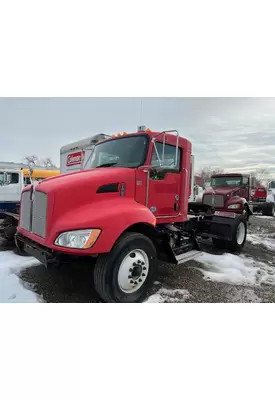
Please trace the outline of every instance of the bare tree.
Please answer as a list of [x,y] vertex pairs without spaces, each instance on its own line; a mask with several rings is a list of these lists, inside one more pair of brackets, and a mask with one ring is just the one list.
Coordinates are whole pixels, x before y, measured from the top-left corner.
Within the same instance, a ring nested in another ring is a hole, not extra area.
[[38,161],[38,157],[35,155],[30,155],[32,156],[28,156],[24,157],[24,161],[28,164],[29,167],[33,167],[37,165]]
[[263,169],[256,169],[256,171],[252,171],[250,174],[251,176],[256,178],[256,185],[259,186],[263,185],[266,180],[268,177],[268,171],[266,169],[262,168]]
[[43,166],[47,168],[56,168],[56,167],[53,163],[52,159],[49,157],[45,157],[47,158],[41,159],[40,163],[42,167]]
[[222,169],[218,168],[214,168],[210,166],[211,167],[205,167],[200,170],[196,175],[200,177],[201,179],[202,185],[204,186],[206,182],[208,182],[211,180],[211,176],[215,174],[223,173],[225,171]]

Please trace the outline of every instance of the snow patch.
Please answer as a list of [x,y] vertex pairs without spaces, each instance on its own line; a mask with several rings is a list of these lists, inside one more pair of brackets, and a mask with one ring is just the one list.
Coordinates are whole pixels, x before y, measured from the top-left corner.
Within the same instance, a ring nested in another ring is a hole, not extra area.
[[0,253],[0,303],[6,303],[10,302],[15,303],[21,303],[40,302],[41,300],[38,295],[31,291],[31,284],[22,284],[21,281],[17,275],[21,271],[29,267],[35,266],[39,264],[39,263],[35,258],[31,257],[23,257],[15,254],[11,251],[4,251]]
[[250,285],[257,286],[264,282],[275,286],[275,267],[259,262],[247,257],[226,253],[222,255],[215,255],[206,253],[202,253],[196,260],[203,265],[199,267],[190,267],[201,271],[204,275],[204,279],[238,285]]
[[271,216],[256,215],[254,215],[255,217],[263,219],[269,219],[273,220],[275,218]]
[[190,297],[190,293],[186,290],[182,289],[176,289],[172,290],[172,289],[161,288],[158,292],[153,295],[152,295],[144,302],[149,303],[181,303],[183,302]]
[[247,234],[247,236],[246,240],[254,245],[260,245],[270,250],[275,250],[275,240],[269,237],[271,235],[265,234],[266,235]]

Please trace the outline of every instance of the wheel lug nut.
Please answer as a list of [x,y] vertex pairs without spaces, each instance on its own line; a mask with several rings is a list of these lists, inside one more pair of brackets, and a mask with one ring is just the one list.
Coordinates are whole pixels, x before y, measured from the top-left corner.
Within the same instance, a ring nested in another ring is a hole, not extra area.
[[129,272],[132,272],[134,270],[131,268],[130,267]]
[[145,273],[142,273],[142,276],[145,276]]
[[133,283],[136,285],[139,283],[136,281]]
[[143,262],[140,263],[143,265],[145,265],[145,263]]
[[134,283],[133,280],[130,280],[130,283],[133,284]]
[[139,282],[142,282],[142,279],[139,279]]
[[143,270],[146,270],[146,267],[143,267]]
[[128,279],[131,279],[133,277],[130,275],[129,274]]

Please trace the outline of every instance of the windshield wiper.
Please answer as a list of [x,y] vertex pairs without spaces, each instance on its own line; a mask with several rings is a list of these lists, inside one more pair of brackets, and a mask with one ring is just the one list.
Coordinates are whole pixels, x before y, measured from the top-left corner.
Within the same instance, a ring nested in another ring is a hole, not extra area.
[[96,167],[96,168],[105,167],[110,167],[117,164],[116,162],[111,162],[113,163],[108,163],[102,164]]

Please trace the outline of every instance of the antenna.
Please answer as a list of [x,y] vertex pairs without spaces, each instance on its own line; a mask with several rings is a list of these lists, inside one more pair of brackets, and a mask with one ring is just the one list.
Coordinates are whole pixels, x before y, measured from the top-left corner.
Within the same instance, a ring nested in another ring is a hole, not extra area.
[[141,102],[140,107],[141,105],[140,114],[140,124],[142,127],[143,119],[143,101],[141,98]]

